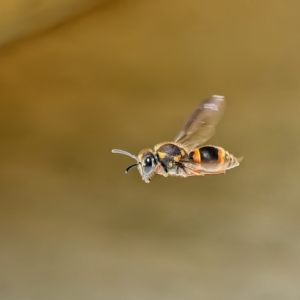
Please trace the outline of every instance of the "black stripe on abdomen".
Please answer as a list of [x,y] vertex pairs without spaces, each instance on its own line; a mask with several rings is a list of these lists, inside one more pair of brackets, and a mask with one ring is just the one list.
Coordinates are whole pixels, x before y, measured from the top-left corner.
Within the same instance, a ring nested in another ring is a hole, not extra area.
[[211,146],[205,146],[200,148],[199,149],[202,163],[203,162],[212,162],[216,161],[216,163],[219,159],[219,150],[217,147]]

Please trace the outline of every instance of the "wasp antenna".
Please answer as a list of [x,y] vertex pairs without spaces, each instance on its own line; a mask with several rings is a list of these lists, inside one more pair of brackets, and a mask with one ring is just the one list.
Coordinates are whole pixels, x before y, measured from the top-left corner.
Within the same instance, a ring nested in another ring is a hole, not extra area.
[[131,165],[130,166],[126,168],[125,173],[127,174],[131,168],[138,166],[138,163]]
[[112,153],[121,154],[129,156],[133,158],[137,161],[138,161],[137,157],[134,155],[126,151],[118,149],[112,149]]

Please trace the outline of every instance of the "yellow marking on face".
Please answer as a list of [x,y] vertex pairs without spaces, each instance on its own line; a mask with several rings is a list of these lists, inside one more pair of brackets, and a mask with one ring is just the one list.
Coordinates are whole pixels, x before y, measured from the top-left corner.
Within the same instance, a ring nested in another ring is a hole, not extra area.
[[169,162],[168,166],[171,167],[173,166],[173,162]]
[[158,150],[157,154],[158,153],[159,158],[163,159],[166,155],[166,153],[160,152]]
[[186,155],[186,153],[182,148],[181,150],[181,155],[182,157]]

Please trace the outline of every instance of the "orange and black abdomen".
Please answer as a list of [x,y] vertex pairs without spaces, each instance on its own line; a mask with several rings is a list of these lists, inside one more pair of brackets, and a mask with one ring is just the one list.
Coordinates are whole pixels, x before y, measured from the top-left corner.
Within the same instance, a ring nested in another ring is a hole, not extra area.
[[199,148],[195,149],[189,153],[189,159],[193,160],[195,163],[199,163],[201,165],[198,169],[209,172],[214,172],[223,171],[234,167],[238,165],[238,160],[222,148],[215,146],[204,146]]
[[224,154],[225,150],[221,148],[213,146],[205,146],[194,150],[189,154],[189,158],[196,162],[201,163],[223,163],[224,159]]

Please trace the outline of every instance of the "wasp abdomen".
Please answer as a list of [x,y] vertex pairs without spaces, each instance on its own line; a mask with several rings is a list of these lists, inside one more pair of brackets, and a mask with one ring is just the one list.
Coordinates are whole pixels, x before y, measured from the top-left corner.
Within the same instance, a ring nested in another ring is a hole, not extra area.
[[219,153],[219,148],[214,146],[206,146],[196,149],[194,149],[191,153],[190,151],[189,158],[191,159],[198,163],[203,163],[207,162],[209,163],[218,162],[222,157],[222,153]]
[[238,160],[234,156],[230,154],[221,147],[213,146],[203,146],[190,152],[189,157],[191,159],[195,162],[200,164],[200,169],[207,172],[221,172],[230,169],[239,165]]

